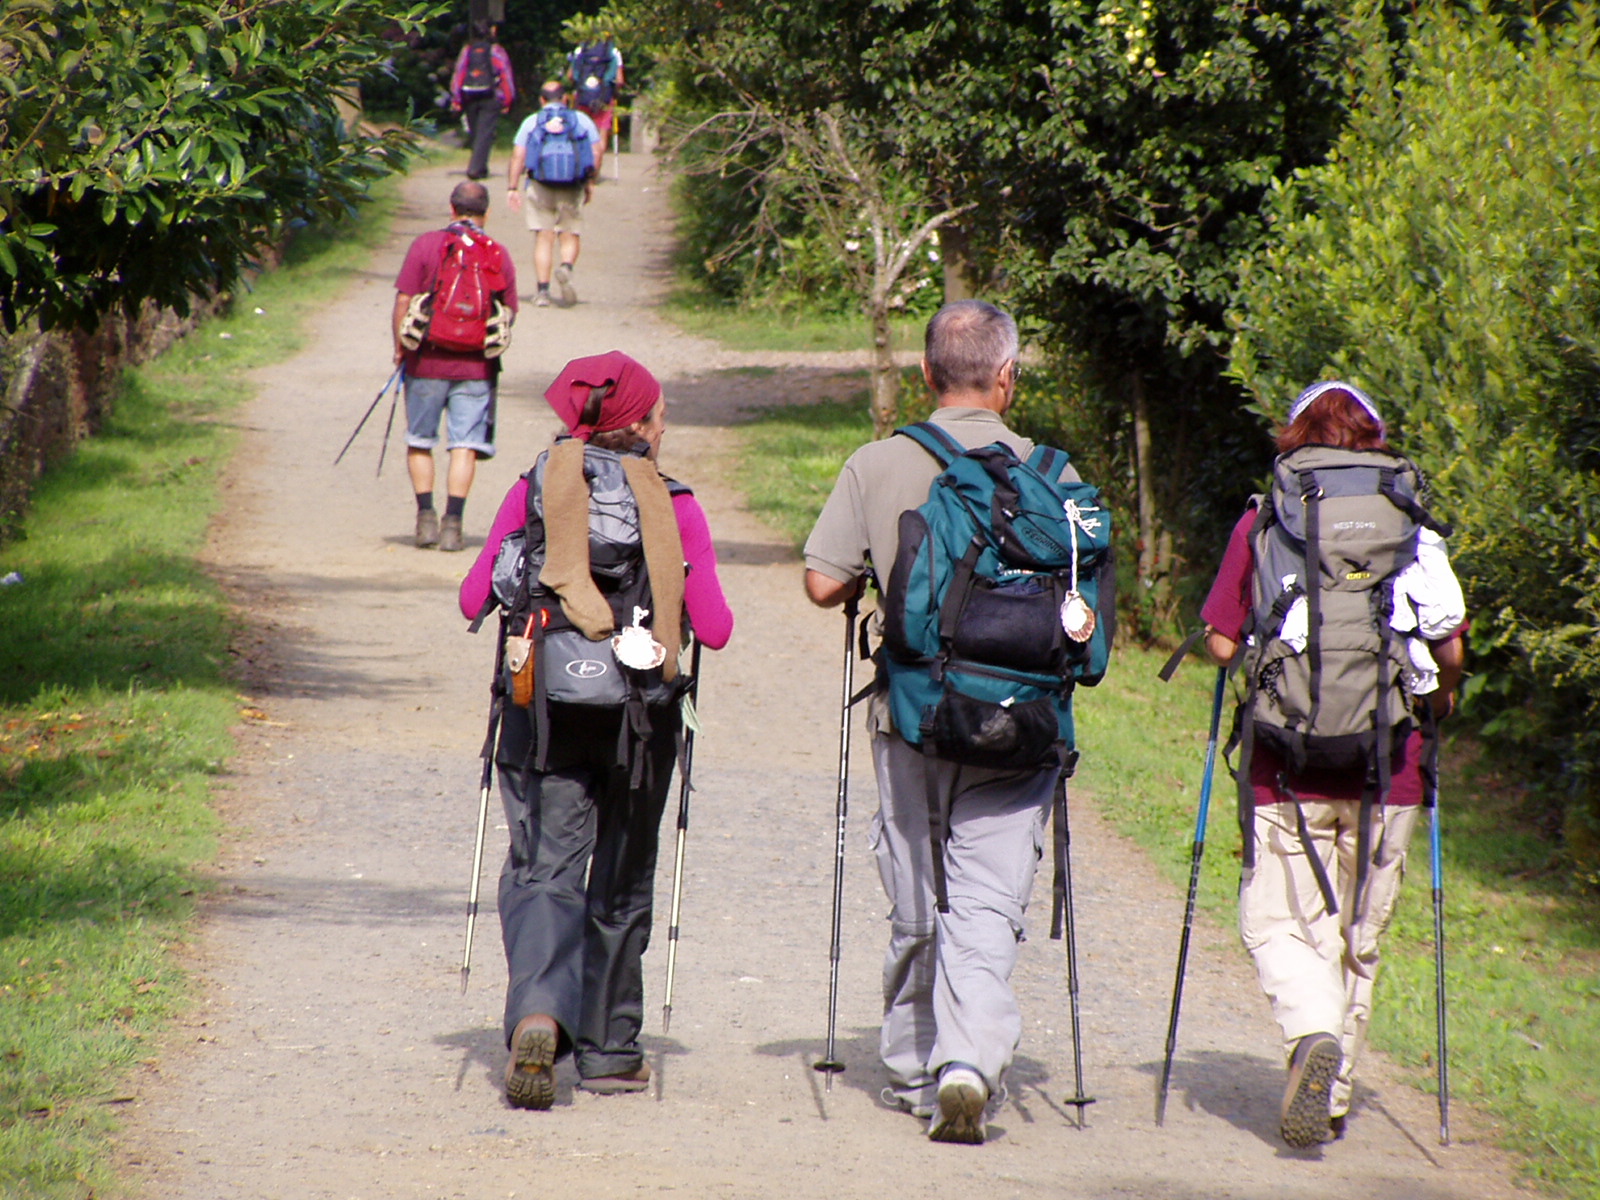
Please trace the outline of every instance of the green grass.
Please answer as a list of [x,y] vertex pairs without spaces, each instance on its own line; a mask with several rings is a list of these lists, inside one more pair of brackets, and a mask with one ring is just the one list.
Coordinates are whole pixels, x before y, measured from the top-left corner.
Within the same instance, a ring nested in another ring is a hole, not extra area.
[[804,541],[848,453],[873,436],[865,391],[849,399],[763,410],[745,432],[749,452],[740,459],[740,485],[746,490],[748,506],[799,548]]
[[[1568,874],[1548,869],[1553,849],[1521,807],[1521,787],[1477,763],[1470,738],[1447,740],[1441,774],[1451,1095],[1493,1125],[1503,1144],[1521,1156],[1524,1176],[1551,1194],[1586,1200],[1600,1195],[1600,1089],[1593,1070],[1600,1061],[1600,899],[1575,885]],[[1121,644],[1103,685],[1080,693],[1075,713],[1082,759],[1077,780],[1119,830],[1145,849],[1181,895],[1187,883],[1215,672],[1193,659],[1169,685],[1155,678],[1165,654]],[[751,506],[798,544],[809,530],[845,456],[871,434],[862,402],[768,409],[747,426],[743,475]],[[1399,912],[1384,945],[1385,963],[1371,1037],[1425,1091],[1435,1082],[1434,967],[1427,824],[1419,827]],[[1226,928],[1235,927],[1239,858],[1234,787],[1220,760],[1213,785],[1200,890],[1201,909]],[[1174,953],[1182,906],[1174,904]]]
[[[680,288],[658,310],[685,332],[717,341],[728,349],[747,352],[793,352],[868,351],[871,346],[871,331],[864,315],[834,315],[730,305],[700,295],[687,288]],[[896,320],[893,325],[893,343],[896,350],[921,348],[923,322],[919,320]]]
[[209,789],[231,750],[230,730],[245,703],[228,679],[228,643],[235,619],[223,595],[195,561],[217,502],[217,474],[236,442],[226,414],[249,393],[242,372],[289,355],[300,345],[302,322],[382,241],[395,190],[390,186],[351,226],[301,233],[285,255],[286,266],[238,297],[231,315],[207,322],[161,359],[127,375],[107,427],[42,479],[20,538],[0,548],[0,575],[18,571],[23,580],[0,593],[0,940],[0,1196],[83,1198],[118,1190],[106,1157],[107,1133],[138,1085],[129,1080],[151,1037],[187,1003],[189,984],[173,952],[183,941],[218,835]]

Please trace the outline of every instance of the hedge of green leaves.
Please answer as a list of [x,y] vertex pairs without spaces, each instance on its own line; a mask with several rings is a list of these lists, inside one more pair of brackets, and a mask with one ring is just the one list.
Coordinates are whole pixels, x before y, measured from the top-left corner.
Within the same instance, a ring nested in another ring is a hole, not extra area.
[[0,7],[0,318],[8,329],[33,316],[44,326],[92,324],[112,307],[134,312],[148,300],[186,313],[190,299],[228,289],[288,221],[336,217],[350,210],[374,180],[401,166],[410,140],[401,130],[368,137],[342,126],[338,104],[359,77],[390,54],[387,31],[413,29],[440,6],[437,0],[391,6],[378,0],[304,0],[294,3],[201,2],[197,0],[124,0],[116,5],[77,0],[9,0]]
[[1438,508],[1457,526],[1451,554],[1470,596],[1477,670],[1467,686],[1492,740],[1519,755],[1529,783],[1565,804],[1567,844],[1593,871],[1600,809],[1600,266],[1600,88],[1595,11],[1585,4],[1571,21],[1551,29],[1505,25],[1482,9],[1430,9],[1419,16],[1408,50],[1393,63],[1378,50],[1361,67],[1365,93],[1329,163],[1298,172],[1274,197],[1275,234],[1247,273],[1237,311],[1232,371],[1271,413],[1312,379],[1343,376],[1372,391],[1389,413],[1400,443],[1430,474]]

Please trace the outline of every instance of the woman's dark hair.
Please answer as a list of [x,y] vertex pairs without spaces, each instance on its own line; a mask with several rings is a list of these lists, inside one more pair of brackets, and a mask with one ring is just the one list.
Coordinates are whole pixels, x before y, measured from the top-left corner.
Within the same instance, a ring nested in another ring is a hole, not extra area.
[[648,442],[632,429],[625,428],[592,433],[587,441],[589,445],[619,453],[626,453],[640,446],[648,447]]
[[1308,444],[1330,445],[1350,449],[1388,449],[1385,428],[1348,392],[1339,388],[1333,388],[1316,397],[1292,422],[1280,431],[1277,437],[1278,454],[1285,454]]

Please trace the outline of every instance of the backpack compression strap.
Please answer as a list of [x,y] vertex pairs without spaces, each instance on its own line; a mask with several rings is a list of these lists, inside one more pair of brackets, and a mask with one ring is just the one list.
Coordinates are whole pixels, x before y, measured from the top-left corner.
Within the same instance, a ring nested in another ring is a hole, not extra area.
[[1379,492],[1407,516],[1445,538],[1452,536],[1453,528],[1450,524],[1440,521],[1415,499],[1398,491],[1396,484],[1399,468],[1388,467],[1380,469]]

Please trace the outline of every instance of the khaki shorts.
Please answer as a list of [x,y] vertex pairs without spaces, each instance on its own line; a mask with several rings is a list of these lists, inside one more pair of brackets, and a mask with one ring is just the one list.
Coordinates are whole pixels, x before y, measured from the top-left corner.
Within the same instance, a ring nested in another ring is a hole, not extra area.
[[530,179],[524,189],[526,228],[535,233],[548,230],[581,236],[584,189],[582,184],[565,187],[552,187]]

